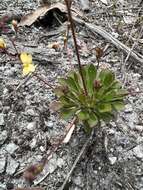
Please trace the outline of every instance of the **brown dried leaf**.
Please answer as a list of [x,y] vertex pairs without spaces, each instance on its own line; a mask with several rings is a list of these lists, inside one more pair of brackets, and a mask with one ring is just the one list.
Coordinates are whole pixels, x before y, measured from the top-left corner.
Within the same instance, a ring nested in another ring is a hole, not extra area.
[[26,26],[24,25],[28,26],[32,25],[39,17],[45,15],[45,14],[47,11],[47,6],[43,6],[45,7],[40,7],[35,11],[32,13],[26,14],[28,15],[23,16],[19,24],[17,25],[20,26]]
[[[35,11],[24,16],[22,18],[19,24],[17,25],[20,26],[29,26],[33,24],[39,17],[43,17],[45,15],[50,11],[52,10],[54,11],[56,9],[60,10],[63,13],[67,13],[67,9],[65,5],[61,3],[57,3],[53,4],[51,6],[47,6],[39,7]],[[74,8],[72,8],[73,15],[75,16],[80,15],[82,18],[83,14],[82,13]]]
[[95,48],[96,54],[97,59],[100,59],[103,55],[104,52],[102,51],[104,50],[98,47]]

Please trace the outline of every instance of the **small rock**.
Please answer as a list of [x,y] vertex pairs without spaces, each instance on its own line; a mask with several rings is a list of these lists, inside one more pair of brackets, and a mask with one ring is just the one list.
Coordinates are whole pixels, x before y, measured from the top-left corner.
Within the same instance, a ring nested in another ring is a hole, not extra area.
[[61,169],[64,164],[64,160],[62,158],[58,158],[57,160],[57,164]]
[[115,163],[117,159],[116,157],[110,157],[108,158],[109,160],[111,165],[115,164]]
[[6,172],[7,174],[12,175],[15,173],[19,166],[19,163],[13,159],[11,158],[9,158],[7,165]]
[[39,150],[40,148],[41,152],[45,152],[45,148],[42,146],[40,146]]
[[32,116],[36,116],[36,114],[34,110],[32,109],[28,109],[26,112],[26,114]]
[[136,130],[140,132],[142,132],[143,130],[143,125],[136,125],[135,127],[135,131]]
[[9,154],[13,154],[19,147],[15,144],[13,143],[9,143],[6,147],[6,149]]
[[1,132],[0,137],[0,145],[2,145],[5,141],[7,139],[8,135],[6,130],[5,130]]
[[115,32],[112,32],[112,35],[116,38],[120,37],[119,36],[119,34]]
[[0,173],[3,173],[5,169],[6,163],[6,158],[4,156],[0,158]]
[[0,181],[0,190],[6,190],[6,185],[1,183]]
[[49,128],[53,128],[54,124],[54,123],[50,121],[46,123],[46,126]]
[[12,76],[14,75],[14,71],[11,69],[9,69],[5,71],[5,76],[13,77]]
[[2,113],[0,113],[0,126],[3,126],[5,123],[4,118],[4,114]]
[[115,134],[115,130],[113,129],[109,129],[108,133],[110,134],[108,135],[114,135]]
[[77,176],[77,177],[73,179],[73,181],[77,186],[82,187],[83,186],[82,177],[81,176]]
[[139,158],[143,158],[143,147],[141,145],[137,145],[133,150],[135,156]]
[[27,129],[32,131],[33,130],[34,130],[36,126],[36,122],[31,122],[27,125]]
[[127,104],[126,106],[125,104],[125,108],[124,112],[126,113],[130,113],[134,110],[133,109],[131,104]]
[[34,149],[36,146],[37,141],[36,138],[33,138],[31,143],[30,144],[31,149]]

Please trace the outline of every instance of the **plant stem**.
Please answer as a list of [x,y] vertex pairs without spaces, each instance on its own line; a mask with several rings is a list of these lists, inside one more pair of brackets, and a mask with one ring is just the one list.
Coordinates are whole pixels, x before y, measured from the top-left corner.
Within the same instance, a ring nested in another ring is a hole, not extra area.
[[79,54],[77,42],[76,37],[74,25],[71,12],[70,7],[70,5],[69,0],[65,0],[65,1],[67,8],[68,15],[68,19],[70,23],[72,34],[74,42],[75,49],[78,62],[79,72],[81,76],[82,81],[84,90],[86,95],[88,95],[88,94],[84,78],[83,74],[82,67],[80,59],[80,55]]
[[19,56],[19,53],[15,44],[14,39],[9,38],[9,39],[11,42],[18,56]]
[[51,85],[45,80],[36,73],[33,73],[33,77],[34,76],[45,84],[53,90],[54,90],[54,87]]
[[97,71],[99,68],[100,63],[99,58],[97,58]]

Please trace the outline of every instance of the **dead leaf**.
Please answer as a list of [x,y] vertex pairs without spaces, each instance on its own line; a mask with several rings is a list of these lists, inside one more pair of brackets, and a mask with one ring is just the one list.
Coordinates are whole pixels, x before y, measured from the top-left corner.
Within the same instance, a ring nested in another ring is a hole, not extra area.
[[[19,24],[17,25],[20,26],[29,26],[33,24],[37,19],[46,15],[49,11],[53,11],[57,9],[61,12],[63,13],[67,13],[67,9],[65,5],[61,3],[56,3],[54,4],[50,5],[52,6],[48,6],[38,7],[35,11],[24,16],[22,18]],[[75,16],[77,16],[78,15],[82,17],[83,15],[82,13],[75,8],[70,9],[72,10],[72,14]]]
[[99,59],[102,57],[104,52],[102,51],[104,50],[98,47],[96,47],[95,50],[96,54],[96,58]]
[[19,24],[17,25],[20,26],[26,26],[24,25],[28,26],[32,25],[39,17],[44,15],[47,11],[47,6],[43,6],[45,7],[40,7],[35,11],[32,13],[26,14],[28,15],[23,16]]
[[71,128],[68,130],[68,134],[67,132],[65,139],[64,137],[63,143],[68,143],[75,128],[75,124],[73,122],[72,127],[70,123],[67,127],[67,128]]
[[60,44],[57,42],[55,42],[50,44],[49,43],[48,48],[51,48],[56,50],[60,49]]

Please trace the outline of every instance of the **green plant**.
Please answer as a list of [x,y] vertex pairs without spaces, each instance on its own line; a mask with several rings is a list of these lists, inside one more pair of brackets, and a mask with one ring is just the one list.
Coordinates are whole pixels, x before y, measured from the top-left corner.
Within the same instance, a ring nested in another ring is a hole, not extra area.
[[60,78],[59,81],[60,86],[55,89],[55,92],[59,99],[60,109],[60,113],[63,119],[68,119],[72,117],[76,116],[81,123],[85,126],[87,130],[89,130],[98,124],[102,121],[110,121],[115,115],[118,111],[124,108],[124,104],[123,99],[126,94],[125,90],[121,89],[121,84],[117,81],[113,72],[109,70],[105,69],[100,71],[92,64],[82,67],[82,71],[84,78],[85,83],[87,90],[87,94],[85,93],[84,88],[82,81],[81,75],[80,75],[79,71],[74,71],[68,74],[66,78]]

